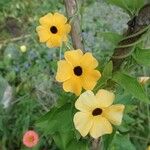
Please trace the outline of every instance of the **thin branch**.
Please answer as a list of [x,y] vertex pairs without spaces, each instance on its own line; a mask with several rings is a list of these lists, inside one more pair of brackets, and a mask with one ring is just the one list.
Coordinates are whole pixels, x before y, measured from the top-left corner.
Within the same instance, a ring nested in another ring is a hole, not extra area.
[[100,150],[100,146],[101,140],[99,137],[98,139],[94,139],[92,142],[92,146],[91,150]]
[[74,18],[71,22],[71,27],[72,25],[71,32],[71,36],[73,44],[74,49],[79,49],[77,48],[84,50],[84,48],[82,42],[81,30],[80,26],[81,28],[79,17],[77,14],[78,9],[78,5],[76,0],[64,0],[65,5],[67,14],[68,16],[68,18],[73,18],[74,16]]
[[1,45],[5,44],[9,42],[13,42],[21,40],[27,38],[31,36],[31,34],[27,34],[27,35],[17,37],[5,40],[1,41],[0,40],[0,45]]

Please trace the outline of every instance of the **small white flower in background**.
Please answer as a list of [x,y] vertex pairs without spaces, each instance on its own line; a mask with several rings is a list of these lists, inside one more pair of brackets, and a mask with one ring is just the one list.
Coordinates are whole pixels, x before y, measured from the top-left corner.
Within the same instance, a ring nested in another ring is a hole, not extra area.
[[24,53],[27,51],[27,47],[25,45],[21,45],[23,46],[20,46],[20,51]]
[[9,53],[7,56],[10,58],[13,56]]

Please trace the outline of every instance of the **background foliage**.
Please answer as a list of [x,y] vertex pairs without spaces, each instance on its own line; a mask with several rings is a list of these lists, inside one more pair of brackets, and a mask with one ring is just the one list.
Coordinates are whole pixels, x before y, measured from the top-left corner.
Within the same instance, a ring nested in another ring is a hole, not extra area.
[[[26,0],[22,1],[18,0],[0,0],[0,149],[5,150],[22,150],[27,149],[22,143],[22,137],[24,132],[29,129],[34,129],[40,134],[40,142],[35,149],[40,150],[56,149],[69,150],[85,150],[90,148],[91,140],[81,138],[78,132],[74,130],[72,118],[75,111],[74,107],[74,103],[76,99],[74,95],[64,92],[60,86],[55,82],[56,63],[59,58],[59,49],[48,49],[44,44],[40,44],[35,31],[39,18],[49,12],[60,12],[65,13],[65,8],[62,0],[31,0]],[[135,50],[125,63],[122,70],[112,75],[112,63],[109,61],[118,42],[122,37],[123,32],[128,28],[127,23],[130,19],[131,15],[136,14],[139,9],[143,6],[146,1],[140,0],[110,0],[106,1],[98,0],[85,0],[80,4],[81,23],[85,49],[87,51],[92,51],[94,56],[100,61],[100,65],[98,69],[101,70],[103,76],[94,90],[95,92],[100,88],[109,88],[116,89],[116,103],[122,103],[126,105],[125,115],[121,126],[115,127],[114,134],[103,136],[101,145],[103,150],[144,150],[150,143],[150,109],[148,96],[150,93],[150,81],[142,87],[137,80],[137,76],[146,76],[150,75],[150,47],[149,32],[142,37],[142,42],[135,46]],[[26,45],[27,50],[24,54],[20,50],[20,45]],[[63,48],[62,56],[65,49],[67,48]]]

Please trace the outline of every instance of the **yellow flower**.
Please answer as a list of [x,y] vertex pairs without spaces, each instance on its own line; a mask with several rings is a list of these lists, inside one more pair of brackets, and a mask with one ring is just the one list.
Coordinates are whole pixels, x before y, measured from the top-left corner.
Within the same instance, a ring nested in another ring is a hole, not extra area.
[[61,42],[66,42],[67,40],[67,34],[70,32],[71,28],[70,24],[67,23],[67,18],[61,14],[60,13],[56,13],[52,14],[53,13],[49,13],[43,17],[41,17],[39,21],[41,25],[36,28],[37,34],[38,32],[40,42],[46,42],[46,44],[49,48],[54,47],[58,47],[63,43]]
[[92,90],[95,86],[97,82],[101,75],[99,71],[95,70],[95,69],[98,65],[98,63],[96,59],[94,58],[90,52],[88,52],[84,54],[83,53],[80,49],[76,50],[66,51],[64,55],[65,59],[66,60],[62,60],[58,61],[58,68],[56,76],[56,80],[60,82],[63,82],[63,89],[67,92],[71,92],[77,94],[75,95],[79,95],[81,93],[82,89],[82,87],[86,90]]
[[20,51],[24,53],[24,51],[25,53],[27,49],[25,45],[21,45],[23,46],[20,46]]
[[112,104],[114,100],[115,96],[113,93],[103,89],[102,89],[98,91],[98,92],[95,96],[92,91],[87,91],[80,95],[75,104],[75,107],[80,111],[75,114],[73,122],[74,120],[75,127],[80,133],[84,138],[88,133],[95,139],[105,134],[111,134],[112,132],[112,125],[110,124],[119,125],[120,125],[122,121],[123,113],[124,109],[124,105],[120,104],[112,105]]

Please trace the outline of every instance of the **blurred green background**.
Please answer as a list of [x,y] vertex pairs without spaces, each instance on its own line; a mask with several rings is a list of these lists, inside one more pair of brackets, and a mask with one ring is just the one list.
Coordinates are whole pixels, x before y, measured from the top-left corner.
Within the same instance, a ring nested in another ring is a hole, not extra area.
[[[54,150],[58,149],[49,135],[45,135],[37,128],[34,125],[38,118],[44,114],[54,105],[58,102],[60,97],[65,95],[65,94],[59,85],[55,82],[56,64],[57,60],[59,60],[59,49],[55,48],[51,49],[47,48],[44,44],[39,43],[35,30],[39,23],[39,18],[49,12],[60,12],[65,14],[65,8],[62,0],[0,0],[0,150],[22,150],[26,149],[22,142],[22,136],[26,130],[33,129],[39,133],[40,137],[40,142],[35,149],[40,150]],[[100,61],[100,69],[102,70],[112,54],[116,43],[113,36],[115,35],[122,34],[127,28],[127,23],[130,18],[128,14],[119,7],[109,4],[102,0],[84,0],[79,2],[80,7],[82,32],[85,50],[92,51],[94,56]],[[125,121],[120,128],[120,132],[125,136],[119,135],[113,139],[111,150],[145,150],[150,141],[150,112],[149,108],[146,104],[138,103],[139,107],[134,106],[130,108],[130,116],[126,116],[127,124]],[[134,69],[132,74],[138,76],[150,73],[149,68],[142,67],[138,65],[134,65]],[[22,45],[26,45],[27,51],[23,53],[20,49]],[[149,91],[149,82],[146,86],[147,93]],[[62,55],[66,49],[63,47]],[[145,45],[149,46],[149,42],[145,43]],[[104,34],[107,32],[112,34]]]

